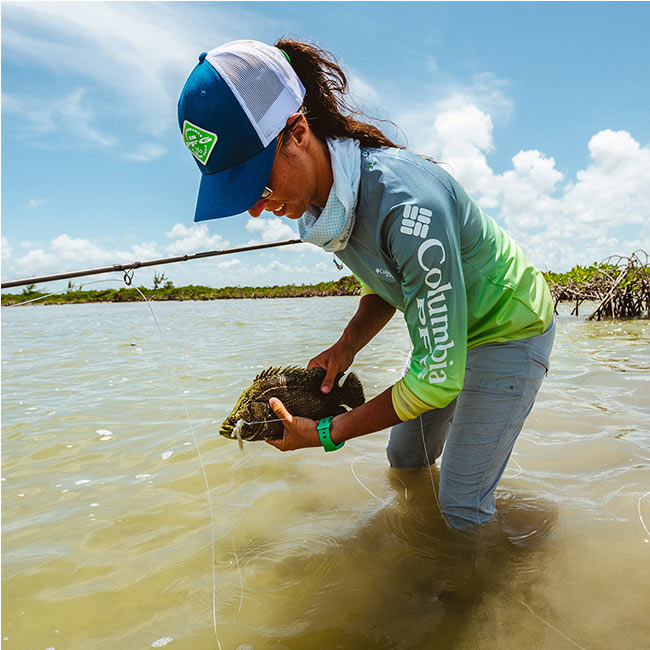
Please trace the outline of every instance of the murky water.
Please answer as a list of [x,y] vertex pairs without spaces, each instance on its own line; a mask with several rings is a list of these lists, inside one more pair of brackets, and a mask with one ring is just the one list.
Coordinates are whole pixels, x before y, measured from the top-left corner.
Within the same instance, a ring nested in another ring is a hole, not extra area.
[[[242,456],[236,444],[215,434],[240,391],[260,369],[277,364],[301,364],[332,343],[357,306],[356,298],[154,303],[169,348],[168,352],[145,304],[111,304],[2,308],[2,648],[26,650],[171,647],[177,649],[477,649],[637,649],[649,646],[650,566],[650,322],[589,323],[560,312],[552,368],[498,490],[499,520],[470,535],[449,532],[439,516],[428,471],[389,471],[384,453],[386,432],[353,440],[334,455],[311,449],[283,455],[264,443],[248,443]],[[354,366],[371,397],[398,379],[409,346],[405,329],[399,316],[358,356]],[[199,443],[210,488],[214,526],[193,435]]]

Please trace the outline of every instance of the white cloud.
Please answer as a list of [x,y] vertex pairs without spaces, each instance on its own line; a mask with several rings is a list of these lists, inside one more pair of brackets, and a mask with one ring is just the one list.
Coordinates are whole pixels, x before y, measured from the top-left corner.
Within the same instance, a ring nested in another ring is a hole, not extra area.
[[29,252],[16,260],[16,265],[25,269],[28,269],[33,276],[36,272],[53,266],[57,261],[57,256],[44,250],[39,248],[30,250]]
[[53,108],[61,118],[68,130],[75,133],[76,144],[81,146],[102,147],[109,147],[115,145],[116,139],[110,135],[103,133],[92,124],[96,119],[94,110],[90,106],[88,102],[84,100],[87,91],[83,88],[78,88],[60,101],[54,102]]
[[55,130],[54,111],[49,104],[45,105],[34,97],[30,97],[22,95],[17,95],[5,90],[2,94],[2,107],[3,119],[13,116],[21,119],[22,124],[24,131],[23,135],[19,130],[14,129],[14,133],[17,133],[17,137],[25,137],[30,136],[30,144],[38,144],[36,136],[40,136],[44,134],[50,133]]
[[207,224],[199,224],[188,227],[181,223],[178,223],[173,226],[172,230],[166,233],[167,237],[176,240],[164,248],[168,254],[187,254],[214,249],[222,249],[229,247],[229,242],[225,240],[218,234],[214,235],[210,235]]
[[451,165],[453,175],[460,180],[470,193],[479,192],[484,193],[488,205],[493,204],[494,198],[490,196],[494,186],[494,175],[487,161],[486,154],[494,148],[492,137],[493,125],[491,117],[474,105],[468,105],[461,108],[445,110],[434,120],[431,136],[431,141],[427,143],[425,151],[435,151],[439,159]]
[[[70,76],[83,84],[92,83],[110,102],[97,100],[102,113],[120,113],[128,118],[137,130],[158,138],[171,127],[176,128],[175,108],[179,92],[199,53],[247,32],[252,39],[276,32],[275,23],[256,12],[254,22],[248,9],[201,3],[52,2],[3,3],[3,57],[23,64],[37,57],[39,65],[64,79]],[[45,126],[49,117],[44,113],[42,119]]]
[[260,264],[255,265],[252,270],[252,274],[262,281],[261,285],[268,284],[279,284],[281,281],[277,279],[279,275],[283,274],[287,275],[293,270],[294,272],[294,276],[291,282],[300,284],[300,282],[296,276],[296,269],[293,269],[288,265],[275,260],[274,260],[265,266]]
[[348,86],[351,98],[354,104],[366,110],[370,110],[369,105],[377,105],[380,101],[380,96],[372,83],[368,81],[355,69],[346,66],[345,70],[348,81]]
[[500,207],[499,213],[506,226],[522,230],[533,230],[548,222],[560,208],[559,201],[551,197],[559,183],[563,178],[563,174],[556,169],[554,159],[546,157],[537,150],[521,151],[512,158],[513,169],[493,178],[494,192],[487,187],[487,192],[493,197],[499,192],[495,200],[499,201]]
[[650,215],[650,147],[642,148],[627,131],[604,130],[593,136],[589,143],[591,161],[589,167],[576,173],[577,182],[568,187],[565,198],[567,212],[571,212],[582,226],[596,224],[600,227],[609,228],[614,225],[644,223]]
[[540,266],[560,270],[577,263],[592,263],[611,253],[629,254],[617,233],[623,225],[638,226],[638,236],[630,241],[648,248],[648,222],[650,218],[650,147],[641,147],[629,132],[602,130],[589,140],[590,163],[575,174],[575,180],[568,180],[563,172],[557,169],[554,159],[537,150],[520,151],[512,157],[512,168],[498,175],[490,166],[486,155],[493,149],[493,124],[490,116],[473,104],[440,113],[435,120],[429,136],[441,159],[450,164],[453,174],[487,211],[503,223],[508,231]]
[[29,199],[25,207],[32,209],[38,207],[46,202],[46,199],[42,198],[37,199],[31,198],[33,199]]
[[56,137],[57,145],[63,148],[71,148],[80,149],[113,147],[117,141],[112,135],[103,132],[95,126],[96,116],[85,96],[87,91],[83,88],[78,88],[66,95],[58,98],[48,98],[8,94],[3,95],[3,114],[21,123],[21,128],[13,128],[12,133],[13,137],[27,141],[29,145],[35,147],[48,146],[51,141],[43,138],[51,135]]
[[[180,11],[157,4],[155,12],[145,3],[140,6],[121,3],[18,3],[5,6],[3,42],[9,56],[21,56],[28,52],[46,52],[47,56],[41,57],[39,63],[57,73],[68,73],[95,82],[137,102],[138,108],[147,102],[157,103],[159,107],[166,106],[171,99],[162,82],[168,71],[177,69],[180,63],[193,50],[185,32],[175,28],[183,24]],[[155,125],[160,113],[156,111],[150,118]]]
[[409,149],[431,155],[437,159],[446,160],[446,156],[442,150],[445,145],[456,147],[475,145],[487,152],[492,149],[492,134],[493,122],[506,123],[513,110],[513,101],[506,95],[505,90],[510,84],[507,80],[500,79],[490,73],[482,73],[474,76],[469,83],[454,82],[442,83],[422,82],[417,101],[400,102],[399,108],[394,111],[396,122],[407,136]]
[[82,261],[103,259],[108,252],[89,240],[81,238],[74,238],[67,234],[61,234],[51,241],[51,249],[54,254],[58,254],[62,259],[72,259]]
[[271,273],[275,274],[280,273],[288,273],[294,271],[295,269],[288,265],[280,262],[277,259],[268,264],[265,270],[267,273]]
[[[34,274],[48,270],[53,272],[65,270],[75,270],[79,268],[131,262],[148,257],[150,253],[157,252],[152,244],[142,244],[134,246],[129,250],[107,249],[89,239],[72,237],[66,232],[52,239],[48,246],[34,248],[19,256],[13,256],[14,267],[18,272]],[[70,268],[61,269],[64,264]],[[23,245],[31,242],[22,242]]]
[[156,242],[145,242],[131,246],[132,247],[133,254],[136,260],[142,261],[150,259],[154,259],[162,257],[162,253],[160,252]]
[[555,159],[546,152],[534,149],[520,151],[511,157],[512,168],[496,174],[487,157],[495,150],[494,124],[507,120],[512,110],[512,103],[505,94],[507,84],[488,74],[476,76],[468,86],[443,89],[436,98],[424,98],[421,103],[398,111],[396,121],[404,127],[411,150],[431,154],[478,200],[482,208],[498,220],[539,266],[561,270],[578,263],[591,263],[613,253],[630,254],[635,247],[650,249],[650,147],[640,145],[629,132],[606,129],[594,134],[588,144],[590,159],[586,166],[572,174],[557,168]]
[[143,143],[137,146],[132,150],[125,154],[126,158],[135,162],[150,162],[161,157],[167,153],[167,148],[154,142],[150,142],[146,143]]
[[[245,227],[248,232],[260,234],[262,243],[266,243],[299,238],[296,232],[285,219],[272,217],[269,218],[259,217],[249,219],[246,223]],[[248,245],[254,245],[253,241]]]
[[216,265],[218,269],[225,270],[240,269],[245,267],[239,258],[230,259],[219,261]]
[[13,254],[13,249],[8,239],[4,235],[1,238],[1,256],[3,261],[11,259]]

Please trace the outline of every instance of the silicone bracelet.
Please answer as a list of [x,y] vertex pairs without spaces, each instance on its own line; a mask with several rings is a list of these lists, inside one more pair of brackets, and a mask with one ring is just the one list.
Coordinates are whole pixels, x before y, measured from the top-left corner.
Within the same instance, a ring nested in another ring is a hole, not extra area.
[[341,448],[345,444],[345,440],[337,445],[331,440],[330,429],[332,419],[332,415],[327,417],[322,419],[317,424],[317,428],[320,440],[325,452],[335,451]]

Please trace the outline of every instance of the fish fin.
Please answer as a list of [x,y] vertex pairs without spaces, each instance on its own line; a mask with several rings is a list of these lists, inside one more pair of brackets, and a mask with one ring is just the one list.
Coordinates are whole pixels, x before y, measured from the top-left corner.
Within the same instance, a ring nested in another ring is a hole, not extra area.
[[347,405],[352,408],[356,408],[365,402],[365,397],[363,387],[360,380],[352,371],[346,378],[341,388],[345,393],[349,393],[350,397],[346,401]]
[[255,381],[273,376],[284,374],[288,374],[292,372],[303,370],[303,369],[298,367],[292,366],[281,367],[277,366],[273,366],[266,369],[261,372],[255,377],[253,381]]

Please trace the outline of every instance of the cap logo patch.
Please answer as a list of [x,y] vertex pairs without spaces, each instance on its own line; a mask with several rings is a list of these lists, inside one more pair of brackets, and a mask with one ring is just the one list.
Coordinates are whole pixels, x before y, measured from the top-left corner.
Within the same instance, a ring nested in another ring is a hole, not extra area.
[[186,120],[183,122],[183,138],[185,144],[196,159],[204,165],[207,165],[207,162],[218,139],[216,134],[203,129]]

